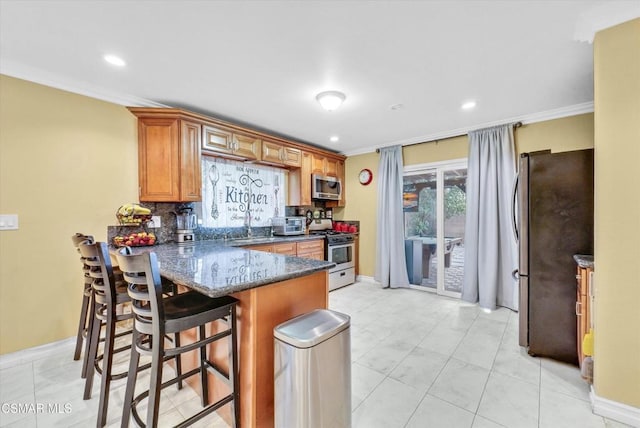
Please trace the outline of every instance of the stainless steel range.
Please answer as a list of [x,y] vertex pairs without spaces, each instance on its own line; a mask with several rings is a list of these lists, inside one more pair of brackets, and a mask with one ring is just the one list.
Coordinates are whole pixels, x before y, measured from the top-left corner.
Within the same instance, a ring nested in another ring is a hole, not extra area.
[[355,252],[355,237],[352,233],[339,232],[332,230],[332,220],[328,219],[319,219],[313,220],[309,227],[309,234],[325,236],[325,260],[336,263],[336,266],[329,271],[329,291],[351,284],[355,282],[355,264],[354,260]]

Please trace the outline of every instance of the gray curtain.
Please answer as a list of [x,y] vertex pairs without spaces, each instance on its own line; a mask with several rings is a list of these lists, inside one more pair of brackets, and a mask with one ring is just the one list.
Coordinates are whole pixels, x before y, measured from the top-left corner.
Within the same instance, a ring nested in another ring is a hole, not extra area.
[[515,310],[519,307],[516,282],[511,275],[517,264],[517,249],[511,226],[511,193],[516,171],[513,125],[506,125],[469,132],[469,148],[467,190],[467,203],[465,241],[465,266],[462,299],[473,303],[478,302],[481,307],[491,309],[502,306]]
[[375,280],[379,282],[386,288],[408,287],[409,283],[406,267],[404,245],[403,200],[403,169],[402,146],[394,146],[381,149],[380,154],[378,186],[376,258]]

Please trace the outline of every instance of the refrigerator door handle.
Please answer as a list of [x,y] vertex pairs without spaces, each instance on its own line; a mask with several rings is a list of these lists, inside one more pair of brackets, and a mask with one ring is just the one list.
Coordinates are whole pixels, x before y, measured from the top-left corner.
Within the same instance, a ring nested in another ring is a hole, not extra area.
[[513,279],[517,281],[519,280],[519,271],[520,270],[517,269],[513,270],[512,275]]
[[517,195],[519,180],[519,176],[520,175],[516,174],[513,185],[512,196],[512,214],[511,218],[513,231],[516,242],[519,242],[519,233],[518,229],[516,215],[517,217]]

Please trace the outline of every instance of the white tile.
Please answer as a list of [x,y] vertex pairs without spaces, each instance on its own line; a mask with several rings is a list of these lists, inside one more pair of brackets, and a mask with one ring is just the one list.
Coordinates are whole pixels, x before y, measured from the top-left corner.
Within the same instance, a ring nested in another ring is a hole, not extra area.
[[352,428],[397,428],[404,427],[407,422],[418,405],[422,398],[420,392],[411,387],[401,383],[393,379],[387,378],[376,388],[352,414]]
[[489,378],[478,409],[477,413],[482,416],[508,427],[529,428],[538,428],[538,407],[539,390],[538,386],[504,375],[494,372],[492,372]]
[[36,402],[33,392],[12,399],[2,400],[2,409],[0,409],[0,427],[11,426],[21,426],[22,422],[28,424],[30,419],[35,416],[35,406]]
[[356,361],[380,343],[381,339],[376,334],[376,333],[365,328],[352,326],[351,329],[351,357],[352,361]]
[[480,309],[478,313],[478,318],[484,318],[496,321],[504,322],[508,322],[510,318],[513,313],[518,314],[516,312],[504,307],[498,307],[498,308],[489,312],[485,311],[484,309]]
[[357,360],[358,363],[368,367],[386,375],[390,373],[405,357],[415,346],[402,341],[385,341],[380,343]]
[[502,340],[502,337],[507,325],[506,321],[502,322],[493,319],[485,318],[478,316],[468,330],[466,335],[483,335],[490,336],[498,340]]
[[540,383],[540,359],[530,356],[523,347],[518,346],[517,341],[515,344],[509,341],[503,341],[500,346],[493,365],[493,370],[500,373],[537,385]]
[[447,402],[432,396],[427,395],[422,401],[406,426],[408,428],[422,428],[426,427],[433,428],[467,428],[471,427],[474,417],[473,413],[455,406]]
[[439,324],[426,336],[420,344],[421,347],[449,356],[452,355],[464,337],[466,332],[444,326]]
[[605,422],[602,417],[592,413],[590,404],[582,400],[560,393],[542,389],[540,396],[540,428],[570,427],[591,428],[605,428]]
[[356,409],[383,380],[386,376],[381,373],[357,363],[353,363],[352,366],[352,410]]
[[483,417],[476,414],[472,426],[472,428],[503,428],[504,426]]
[[409,353],[391,373],[389,376],[403,383],[411,386],[425,393],[433,383],[448,361],[449,357],[427,349],[418,346]]
[[500,339],[492,335],[467,333],[460,343],[453,354],[453,358],[487,369],[491,369],[500,345]]
[[566,394],[585,401],[590,401],[589,394],[589,384],[581,378],[579,367],[573,365],[545,358],[541,359],[541,388],[544,390],[549,390]]
[[472,412],[476,412],[483,391],[489,374],[489,370],[476,366],[451,358],[429,390],[429,394]]
[[0,401],[5,402],[34,393],[34,378],[33,363],[27,363],[0,370]]

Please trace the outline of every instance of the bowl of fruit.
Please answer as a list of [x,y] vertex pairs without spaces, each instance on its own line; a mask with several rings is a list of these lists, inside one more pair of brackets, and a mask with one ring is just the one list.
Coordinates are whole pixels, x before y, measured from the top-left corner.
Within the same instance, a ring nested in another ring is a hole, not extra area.
[[118,247],[131,246],[129,247],[151,246],[155,245],[157,240],[154,233],[138,232],[123,236],[115,236],[113,239],[113,243]]
[[152,217],[150,209],[141,206],[137,204],[130,203],[122,206],[117,210],[116,216],[120,225],[133,226],[138,226],[146,223],[151,220]]

